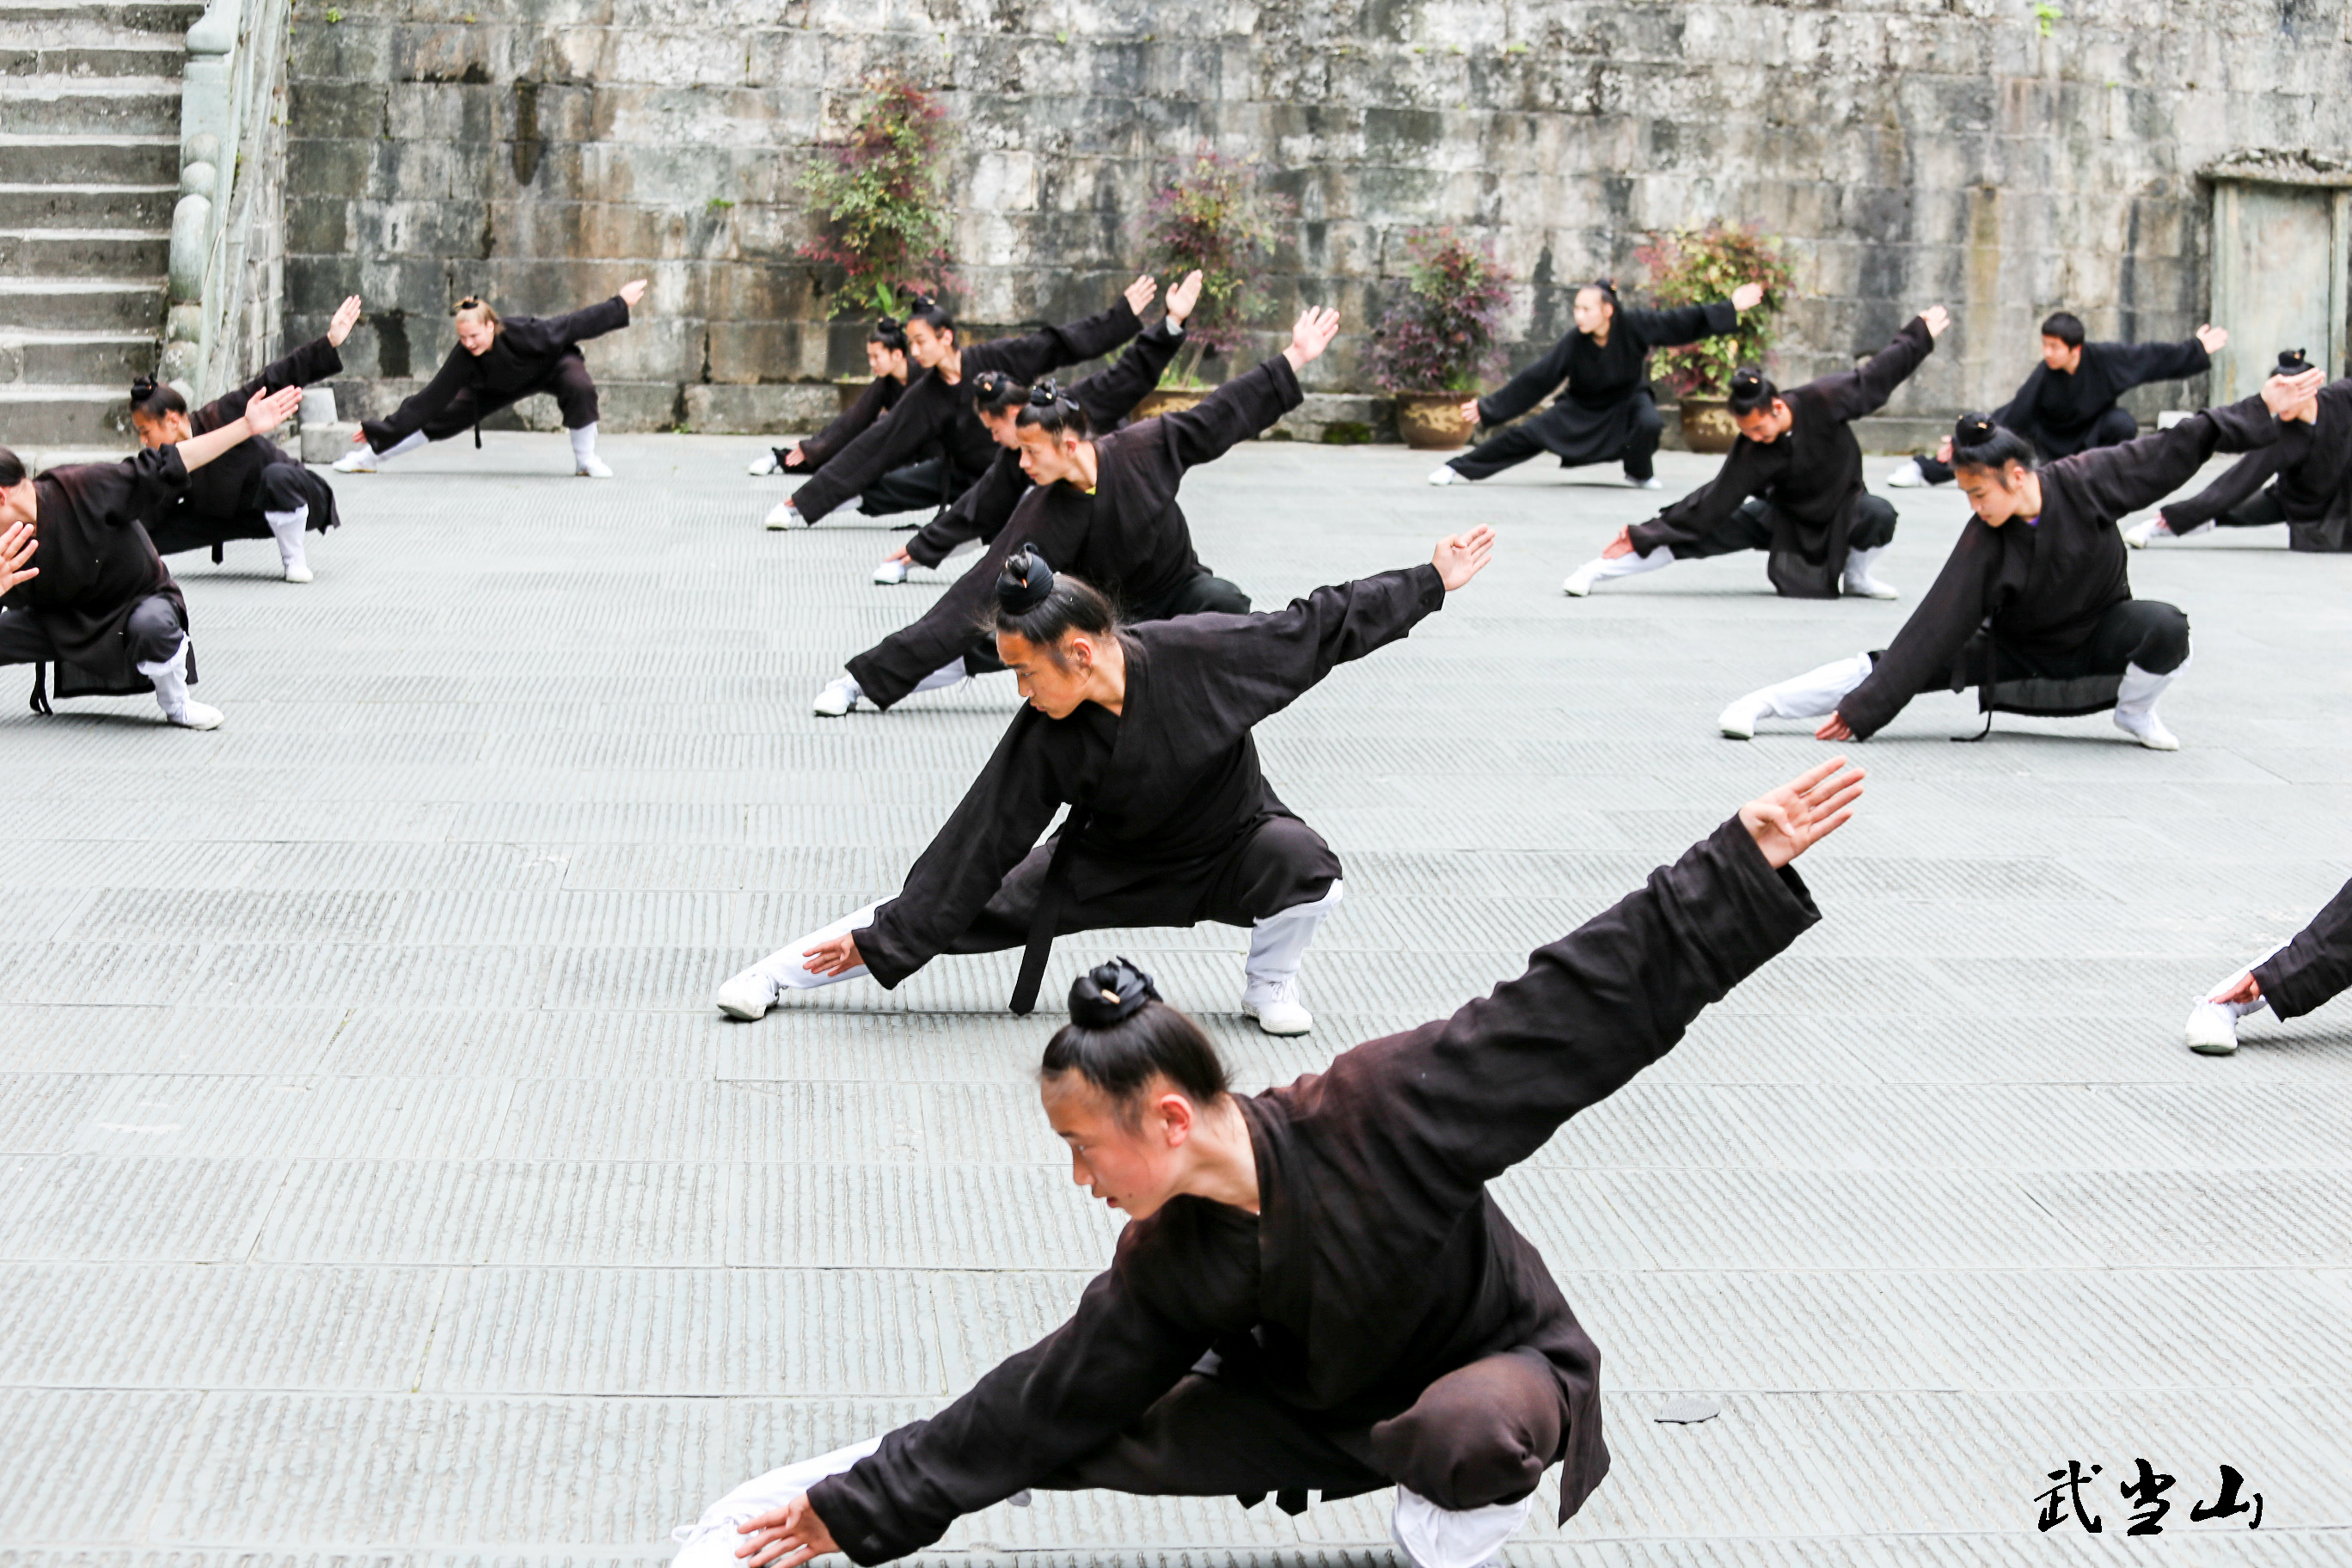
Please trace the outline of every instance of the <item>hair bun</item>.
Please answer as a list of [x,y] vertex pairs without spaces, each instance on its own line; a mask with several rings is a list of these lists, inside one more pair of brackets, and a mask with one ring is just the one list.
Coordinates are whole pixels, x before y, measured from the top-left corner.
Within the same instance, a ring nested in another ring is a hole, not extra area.
[[1031,544],[1024,544],[1006,558],[995,585],[999,607],[1009,616],[1023,616],[1045,601],[1055,585],[1055,574],[1044,557]]
[[144,401],[157,390],[158,383],[152,375],[140,375],[134,377],[131,383],[130,396],[133,402]]
[[1752,367],[1741,367],[1735,372],[1730,383],[1730,391],[1737,395],[1751,396],[1761,389],[1764,379],[1760,371]]
[[1039,380],[1031,386],[1026,399],[1032,406],[1051,407],[1063,398],[1060,390],[1053,378],[1047,377]]
[[898,319],[887,315],[878,316],[874,323],[876,331],[886,333],[900,331],[904,322]]
[[2290,376],[2303,374],[2312,368],[2307,358],[2307,351],[2298,348],[2280,351],[2274,374]]
[[1071,1023],[1088,1029],[1107,1029],[1127,1020],[1150,1001],[1160,1000],[1151,976],[1121,956],[1094,968],[1073,982],[1069,998]]
[[1980,446],[1990,440],[1997,427],[1989,415],[1981,413],[1969,413],[1961,415],[1956,422],[1953,439],[1956,448]]

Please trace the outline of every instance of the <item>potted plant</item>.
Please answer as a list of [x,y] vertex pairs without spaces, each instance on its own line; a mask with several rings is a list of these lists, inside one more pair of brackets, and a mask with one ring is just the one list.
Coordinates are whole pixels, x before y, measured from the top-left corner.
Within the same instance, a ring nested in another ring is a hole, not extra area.
[[1398,429],[1409,447],[1444,450],[1464,446],[1472,429],[1459,407],[1497,360],[1497,336],[1510,279],[1489,253],[1445,227],[1414,232],[1405,239],[1409,263],[1404,290],[1381,321],[1370,359],[1376,383],[1396,396]]
[[1202,276],[1201,298],[1186,325],[1184,349],[1134,413],[1138,419],[1197,404],[1211,387],[1201,374],[1202,361],[1210,354],[1225,355],[1240,346],[1242,328],[1253,302],[1252,268],[1273,247],[1276,225],[1294,210],[1290,198],[1261,189],[1252,163],[1222,156],[1202,146],[1151,198],[1146,248],[1154,268],[1177,277],[1198,268]]
[[1670,307],[1726,300],[1738,285],[1752,281],[1763,286],[1764,297],[1756,308],[1741,312],[1734,332],[1657,352],[1659,376],[1676,395],[1685,443],[1695,453],[1727,452],[1739,434],[1727,410],[1727,395],[1732,374],[1742,364],[1761,364],[1776,335],[1775,322],[1793,279],[1779,239],[1717,221],[1702,230],[1675,230],[1635,252],[1650,277],[1650,292],[1659,305]]
[[[904,76],[887,72],[868,81],[865,102],[845,142],[827,147],[800,175],[800,184],[824,235],[799,248],[802,257],[840,268],[844,278],[835,295],[835,320],[846,326],[873,314],[901,316],[917,293],[940,294],[953,282],[947,250],[951,218],[947,197],[947,153],[951,141],[944,110],[931,94]],[[864,333],[844,331],[843,353],[829,359],[856,358]],[[864,375],[840,382],[845,407],[868,383]]]

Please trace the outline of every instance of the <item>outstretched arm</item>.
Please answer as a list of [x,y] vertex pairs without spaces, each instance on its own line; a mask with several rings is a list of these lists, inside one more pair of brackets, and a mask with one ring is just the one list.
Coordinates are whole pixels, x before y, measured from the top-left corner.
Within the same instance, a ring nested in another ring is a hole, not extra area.
[[1503,425],[1528,411],[1567,379],[1569,359],[1577,333],[1572,331],[1562,338],[1540,359],[1510,379],[1502,388],[1470,404],[1478,425],[1493,426]]
[[2296,378],[2272,377],[2260,394],[2231,405],[2203,410],[2169,430],[2153,433],[2116,447],[2095,448],[2057,461],[2045,472],[2044,482],[2066,485],[2093,514],[2114,520],[2160,500],[2189,480],[2215,450],[2250,451],[2275,444],[2280,427],[2272,405],[2289,406],[2315,389],[2322,373],[2315,369]]
[[1109,308],[1092,316],[1026,334],[993,340],[963,350],[961,372],[967,382],[987,369],[1000,370],[1026,384],[1059,368],[1100,357],[1142,330],[1137,308],[1125,294]]
[[240,417],[177,444],[176,449],[182,467],[192,471],[201,468],[245,440],[274,431],[299,408],[302,393],[300,385],[290,385],[248,401]]
[[2205,374],[2210,368],[2209,335],[2215,350],[2227,343],[2227,334],[2209,326],[2200,330],[2200,334],[2180,342],[2134,343],[2113,342],[2097,345],[2107,361],[2111,379],[2116,395],[2148,383],[2188,378]]
[[1163,415],[1135,427],[1139,431],[1156,424],[1159,433],[1158,447],[1169,468],[1162,477],[1171,487],[1185,469],[1218,458],[1237,443],[1258,435],[1304,401],[1297,373],[1321,354],[1335,336],[1339,320],[1336,311],[1309,307],[1295,324],[1292,342],[1282,353],[1246,374],[1223,384],[1194,407]]
[[1949,317],[1942,306],[1935,304],[1906,322],[1885,349],[1853,372],[1822,378],[1817,384],[1827,394],[1834,417],[1843,420],[1859,419],[1884,405],[1896,389],[1932,353],[1936,341],[1948,326]]
[[2280,470],[2284,444],[2275,442],[2248,453],[2201,491],[2189,499],[2168,501],[2159,510],[2167,528],[2175,534],[2183,534],[2228,512],[2255,495]]

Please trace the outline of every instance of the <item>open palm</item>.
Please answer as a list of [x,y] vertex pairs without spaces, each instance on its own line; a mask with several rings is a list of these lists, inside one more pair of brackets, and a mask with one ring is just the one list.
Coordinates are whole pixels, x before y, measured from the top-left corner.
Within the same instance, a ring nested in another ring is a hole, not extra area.
[[1789,783],[1743,805],[1738,814],[1770,866],[1781,868],[1847,821],[1864,787],[1863,771],[1842,772],[1847,760],[1840,755],[1813,767]]

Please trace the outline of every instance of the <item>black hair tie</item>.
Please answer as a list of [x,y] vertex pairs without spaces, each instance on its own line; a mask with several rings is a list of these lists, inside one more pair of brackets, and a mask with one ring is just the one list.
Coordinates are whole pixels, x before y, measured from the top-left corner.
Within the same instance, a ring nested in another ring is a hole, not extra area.
[[1046,561],[1032,545],[1024,544],[1006,558],[997,581],[996,591],[999,606],[1007,615],[1017,616],[1025,614],[1044,602],[1055,585],[1055,574]]
[[1033,406],[1050,408],[1061,401],[1062,395],[1056,384],[1050,378],[1045,378],[1033,384],[1029,392],[1027,401]]
[[1121,956],[1108,963],[1098,965],[1073,982],[1068,1002],[1072,1023],[1089,1029],[1107,1029],[1127,1020],[1150,1001],[1160,1000],[1152,977]]

